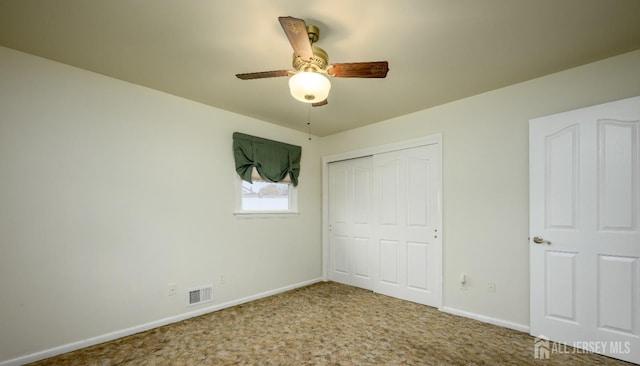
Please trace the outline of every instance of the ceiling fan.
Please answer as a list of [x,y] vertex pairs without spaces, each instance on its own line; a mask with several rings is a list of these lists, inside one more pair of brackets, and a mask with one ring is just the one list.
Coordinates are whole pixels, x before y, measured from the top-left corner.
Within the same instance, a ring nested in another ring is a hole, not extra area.
[[327,52],[320,48],[313,45],[319,38],[319,28],[313,25],[307,26],[304,20],[287,16],[278,18],[281,25],[294,51],[292,65],[295,70],[281,70],[236,74],[239,79],[246,80],[276,77],[290,76],[289,84],[291,93],[294,98],[305,103],[310,103],[314,106],[326,105],[330,87],[330,83],[326,76],[348,78],[385,78],[389,69],[387,61],[330,64]]

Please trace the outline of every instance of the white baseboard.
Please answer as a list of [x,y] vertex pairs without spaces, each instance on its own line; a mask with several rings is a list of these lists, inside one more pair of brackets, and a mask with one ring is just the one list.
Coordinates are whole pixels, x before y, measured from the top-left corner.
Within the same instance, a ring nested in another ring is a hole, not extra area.
[[311,280],[268,291],[231,301],[166,318],[110,333],[60,346],[20,357],[0,362],[0,366],[18,366],[34,362],[58,355],[120,338],[191,318],[245,303],[316,283],[324,281],[321,277]]
[[468,318],[495,325],[527,333],[530,331],[530,327],[526,325],[516,323],[504,320],[486,316],[457,309],[445,306],[439,309],[443,312]]

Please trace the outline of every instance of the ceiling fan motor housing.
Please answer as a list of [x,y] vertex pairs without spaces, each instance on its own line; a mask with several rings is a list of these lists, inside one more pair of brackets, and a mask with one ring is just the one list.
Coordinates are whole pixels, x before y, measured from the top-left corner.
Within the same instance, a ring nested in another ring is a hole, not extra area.
[[292,64],[294,69],[298,71],[316,71],[316,72],[325,70],[328,64],[328,55],[326,51],[321,48],[316,46],[312,46],[313,56],[310,60],[304,60],[294,54]]

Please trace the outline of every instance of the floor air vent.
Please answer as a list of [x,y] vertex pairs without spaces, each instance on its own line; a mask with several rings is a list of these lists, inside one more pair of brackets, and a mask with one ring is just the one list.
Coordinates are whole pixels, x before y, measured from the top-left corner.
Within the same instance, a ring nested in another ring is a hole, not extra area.
[[187,306],[190,306],[199,304],[209,302],[213,300],[213,285],[207,285],[209,286],[204,286],[196,288],[188,289],[188,299]]

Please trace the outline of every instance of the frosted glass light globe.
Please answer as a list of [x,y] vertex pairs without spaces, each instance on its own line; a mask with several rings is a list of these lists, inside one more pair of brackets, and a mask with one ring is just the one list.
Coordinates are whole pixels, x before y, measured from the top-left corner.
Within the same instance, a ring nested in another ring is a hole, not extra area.
[[314,72],[299,72],[291,77],[289,81],[290,92],[293,97],[298,100],[305,103],[314,103],[324,101],[328,96],[331,86],[329,80],[322,74]]

